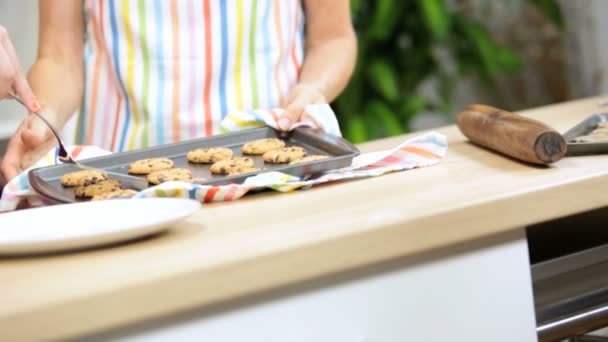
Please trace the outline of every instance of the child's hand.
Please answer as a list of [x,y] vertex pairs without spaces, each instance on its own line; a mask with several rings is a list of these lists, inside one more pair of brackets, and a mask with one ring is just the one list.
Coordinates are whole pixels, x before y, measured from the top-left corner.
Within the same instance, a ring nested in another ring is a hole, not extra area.
[[321,104],[326,103],[325,97],[319,89],[310,85],[301,83],[294,87],[286,103],[282,108],[285,108],[285,112],[280,118],[278,122],[279,128],[284,131],[288,131],[293,125],[299,121],[306,106],[312,104]]

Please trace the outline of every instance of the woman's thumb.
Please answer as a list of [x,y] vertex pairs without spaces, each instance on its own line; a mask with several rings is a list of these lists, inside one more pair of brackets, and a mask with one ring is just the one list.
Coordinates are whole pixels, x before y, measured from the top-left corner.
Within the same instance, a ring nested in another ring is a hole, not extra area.
[[[29,114],[26,125],[25,129],[22,131],[21,136],[23,143],[30,148],[34,148],[40,145],[49,139],[52,133],[47,125],[38,117],[34,114]],[[55,121],[51,118],[44,118],[50,122]]]

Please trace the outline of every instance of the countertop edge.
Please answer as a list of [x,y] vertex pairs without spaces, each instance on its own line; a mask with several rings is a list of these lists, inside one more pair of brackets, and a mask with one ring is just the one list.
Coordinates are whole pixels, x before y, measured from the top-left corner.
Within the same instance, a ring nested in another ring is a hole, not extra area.
[[[339,273],[353,271],[363,267],[400,258],[413,258],[426,252],[473,241],[479,241],[514,230],[512,222],[522,222],[521,217],[517,218],[518,213],[525,212],[527,223],[541,222],[550,218],[562,217],[607,205],[608,201],[598,188],[608,177],[600,175],[526,193],[475,204],[436,215],[384,225],[374,229],[301,246],[293,249],[263,255],[219,267],[198,270],[97,294],[57,305],[46,306],[0,319],[0,330],[8,339],[59,339],[85,336],[151,319],[158,319],[190,310],[198,310],[224,302],[246,297]],[[556,191],[575,194],[583,191],[590,196],[584,203],[571,202],[567,208],[557,205],[546,205],[556,201],[551,194]],[[483,227],[480,223],[488,220],[477,220],[468,213],[472,212],[499,217],[491,227]],[[457,227],[452,234],[445,234],[444,226],[449,224]],[[258,275],[269,273],[281,275],[272,280]],[[32,329],[21,329],[25,320]],[[158,295],[179,292],[180,296]],[[535,209],[534,203],[543,203]],[[334,258],[338,254],[345,258]],[[406,242],[416,240],[411,245]]]

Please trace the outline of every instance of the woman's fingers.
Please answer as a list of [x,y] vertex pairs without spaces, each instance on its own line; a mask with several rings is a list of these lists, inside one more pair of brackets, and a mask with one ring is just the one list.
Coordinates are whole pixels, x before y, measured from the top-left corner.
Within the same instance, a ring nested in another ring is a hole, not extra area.
[[9,141],[4,157],[0,162],[0,178],[3,178],[5,182],[9,181],[42,157],[47,151],[58,144],[47,127],[40,119],[31,113],[22,123]]
[[314,104],[324,103],[326,98],[317,90],[315,88],[303,85],[300,85],[295,87],[291,95],[288,103],[285,109],[285,113],[280,117],[278,124],[280,129],[287,132],[292,126],[294,124],[298,122],[307,105]]
[[12,86],[16,73],[11,61],[5,50],[0,46],[0,98],[4,98],[8,97],[8,92],[12,90]]

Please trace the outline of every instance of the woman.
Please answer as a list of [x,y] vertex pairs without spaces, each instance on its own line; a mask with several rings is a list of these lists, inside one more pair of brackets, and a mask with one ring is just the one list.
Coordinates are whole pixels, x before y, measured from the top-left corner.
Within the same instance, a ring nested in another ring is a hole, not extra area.
[[[279,121],[280,128],[287,130],[297,120],[306,104],[332,101],[344,88],[354,68],[356,52],[356,39],[350,22],[349,0],[221,0],[110,0],[45,0],[39,2],[40,10],[39,56],[29,73],[30,84],[50,119],[59,127],[64,127],[64,135],[68,143],[89,144],[117,152],[218,134],[219,123],[226,114],[235,110],[286,108],[286,113]],[[40,121],[30,116],[22,124],[10,141],[0,169],[7,179],[14,177],[54,145],[51,135]]]

